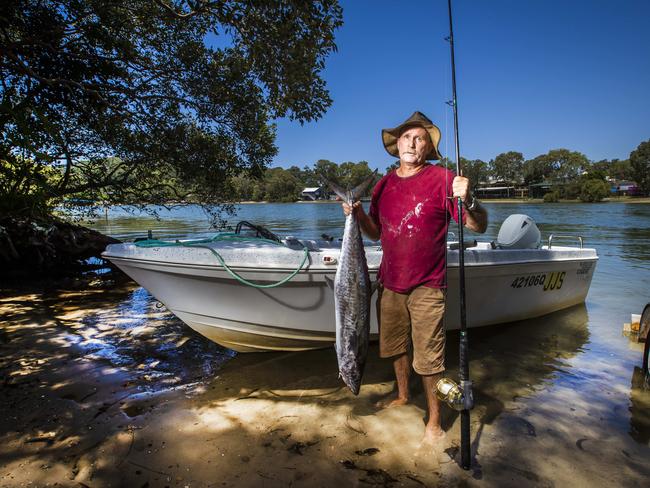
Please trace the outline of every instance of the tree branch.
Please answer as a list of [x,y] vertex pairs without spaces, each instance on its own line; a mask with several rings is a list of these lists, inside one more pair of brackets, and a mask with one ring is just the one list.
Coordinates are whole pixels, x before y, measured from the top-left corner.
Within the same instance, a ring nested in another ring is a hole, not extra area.
[[161,7],[174,17],[180,19],[187,19],[199,15],[208,11],[219,4],[219,2],[204,2],[200,0],[198,1],[199,5],[186,13],[181,13],[177,12],[174,8],[162,0],[155,0],[155,3]]

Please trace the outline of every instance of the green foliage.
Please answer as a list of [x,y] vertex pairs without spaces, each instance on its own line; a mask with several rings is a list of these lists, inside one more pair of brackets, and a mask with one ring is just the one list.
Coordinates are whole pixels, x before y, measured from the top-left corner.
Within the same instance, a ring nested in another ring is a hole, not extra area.
[[330,181],[336,182],[338,178],[339,174],[339,169],[337,164],[328,160],[318,160],[314,166],[313,172],[317,186],[323,187],[323,188],[327,187],[327,182]]
[[55,168],[18,157],[13,154],[0,154],[0,214],[5,215],[42,217],[51,212],[53,201],[49,193],[44,190],[47,186],[55,187],[61,179],[61,173]]
[[388,166],[386,170],[386,174],[388,174],[390,172],[398,169],[400,165],[400,161],[398,160],[396,160]]
[[598,202],[610,195],[610,186],[602,179],[593,178],[591,179],[586,179],[582,182],[580,195],[579,196],[580,200],[584,202]]
[[[353,188],[359,185],[371,176],[373,172],[369,167],[367,161],[362,161],[357,163],[349,162],[342,163],[339,167],[337,179],[339,184],[347,188]],[[366,192],[372,189],[372,184]]]
[[557,185],[553,187],[553,191],[557,192],[560,198],[569,200],[573,200],[578,199],[582,190],[583,179],[577,179],[569,182],[563,185]]
[[525,162],[523,167],[524,179],[524,183],[527,185],[543,182],[549,178],[552,173],[552,169],[543,155],[542,155]]
[[585,155],[581,153],[564,149],[556,149],[550,151],[546,154],[525,162],[523,166],[524,180],[526,184],[539,183],[548,180],[563,182],[567,182],[578,177],[584,171],[589,167],[589,162]]
[[467,160],[461,157],[461,167],[463,170],[463,175],[469,179],[472,187],[471,189],[475,191],[481,183],[486,181],[488,176],[489,171],[488,164],[480,159],[472,160]]
[[630,154],[630,162],[632,169],[633,178],[642,192],[648,196],[650,193],[650,140],[638,144],[640,145]]
[[[122,204],[158,204],[173,199],[215,204],[231,199],[228,178],[234,174],[260,175],[276,153],[273,119],[285,116],[301,122],[319,119],[332,102],[321,75],[326,57],[336,50],[333,33],[342,23],[342,11],[336,0],[299,1],[245,0],[190,1],[186,0],[131,0],[127,2],[96,0],[5,0],[0,11],[0,45],[3,51],[0,66],[0,157],[15,167],[2,173],[25,181],[16,186],[16,179],[2,186],[10,189],[0,195],[6,207],[8,199],[43,194],[41,201],[58,201],[71,196]],[[39,171],[15,170],[18,155],[38,168],[57,168],[57,178],[42,178]]]
[[273,168],[266,171],[264,182],[264,188],[265,190],[264,199],[273,202],[292,202],[299,199],[302,188],[297,178],[289,171],[282,168]]
[[513,151],[499,154],[491,163],[491,169],[492,175],[496,180],[512,184],[520,183],[523,179],[524,157],[522,153]]
[[[260,179],[251,178],[247,175],[238,175],[230,178],[228,183],[233,195],[233,201],[248,201],[294,202],[301,199],[301,192],[306,187],[322,187],[326,195],[328,191],[326,180],[335,182],[344,187],[352,187],[356,186],[369,177],[373,172],[365,161],[356,163],[346,162],[340,165],[326,160],[320,160],[315,163],[314,169],[306,166],[302,170],[295,165],[288,169],[280,168],[271,168],[266,170]],[[372,184],[366,193],[370,194],[372,190]]]
[[[447,169],[452,171],[456,171],[456,165],[455,161],[453,161],[445,156],[437,162],[437,165],[441,166]],[[399,167],[399,161],[396,162],[396,167]]]
[[246,201],[261,200],[263,196],[263,192],[260,187],[260,181],[252,178],[246,175],[238,175],[230,178],[230,184],[232,188],[232,194],[235,195],[238,201]]
[[558,191],[552,191],[545,194],[544,193],[543,202],[546,203],[556,203],[560,200],[560,195]]
[[590,174],[594,171],[598,171],[600,175],[604,175],[617,180],[633,180],[634,178],[632,167],[629,160],[624,160],[614,159],[612,160],[603,160],[595,162],[591,165]]

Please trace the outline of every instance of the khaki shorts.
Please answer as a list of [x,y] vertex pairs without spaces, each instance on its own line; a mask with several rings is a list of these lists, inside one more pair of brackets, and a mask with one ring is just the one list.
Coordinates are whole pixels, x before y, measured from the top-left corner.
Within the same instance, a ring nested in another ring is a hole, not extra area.
[[445,292],[440,289],[421,286],[414,289],[409,293],[405,294],[393,292],[380,286],[378,290],[377,310],[378,316],[380,343],[380,357],[387,358],[407,353],[412,345],[413,355],[413,368],[419,375],[433,375],[444,371],[445,333],[443,319],[445,304]]

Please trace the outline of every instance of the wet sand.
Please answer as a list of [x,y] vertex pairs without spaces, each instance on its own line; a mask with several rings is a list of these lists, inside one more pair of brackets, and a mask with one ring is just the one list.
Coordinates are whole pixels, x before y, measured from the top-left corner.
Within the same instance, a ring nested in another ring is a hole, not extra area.
[[[35,285],[2,291],[0,298],[0,372],[3,390],[0,405],[0,486],[269,486],[643,486],[650,475],[650,398],[637,372],[620,371],[621,365],[603,358],[602,364],[580,364],[580,353],[589,340],[587,309],[582,305],[539,320],[470,332],[471,366],[477,407],[472,411],[473,468],[467,472],[458,467],[459,417],[445,407],[443,425],[448,437],[434,451],[419,448],[425,419],[425,400],[418,380],[413,382],[411,405],[378,411],[373,404],[394,390],[390,363],[378,360],[376,346],[372,347],[361,393],[355,398],[338,380],[333,349],[300,353],[236,354],[198,336],[155,302],[144,290],[129,282],[112,282],[106,278],[65,283],[57,289],[44,290]],[[448,334],[448,376],[457,377],[457,335]],[[632,375],[631,386],[612,380]]]

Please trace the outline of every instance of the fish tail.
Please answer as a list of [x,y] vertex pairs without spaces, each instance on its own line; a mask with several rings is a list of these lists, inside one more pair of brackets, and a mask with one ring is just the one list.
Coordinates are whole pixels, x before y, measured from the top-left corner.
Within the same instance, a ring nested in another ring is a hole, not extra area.
[[369,177],[360,184],[354,188],[351,192],[353,200],[354,201],[358,200],[364,193],[370,185],[376,178],[377,174],[377,170],[375,170]]
[[329,187],[344,201],[349,204],[352,204],[354,200],[351,199],[350,192],[346,190],[338,184],[333,182],[327,179],[326,181]]
[[326,179],[326,182],[335,193],[344,201],[349,204],[351,204],[358,200],[363,194],[369,186],[376,178],[377,174],[377,170],[375,170],[369,177],[360,184],[351,190],[347,190],[342,187],[336,183]]

